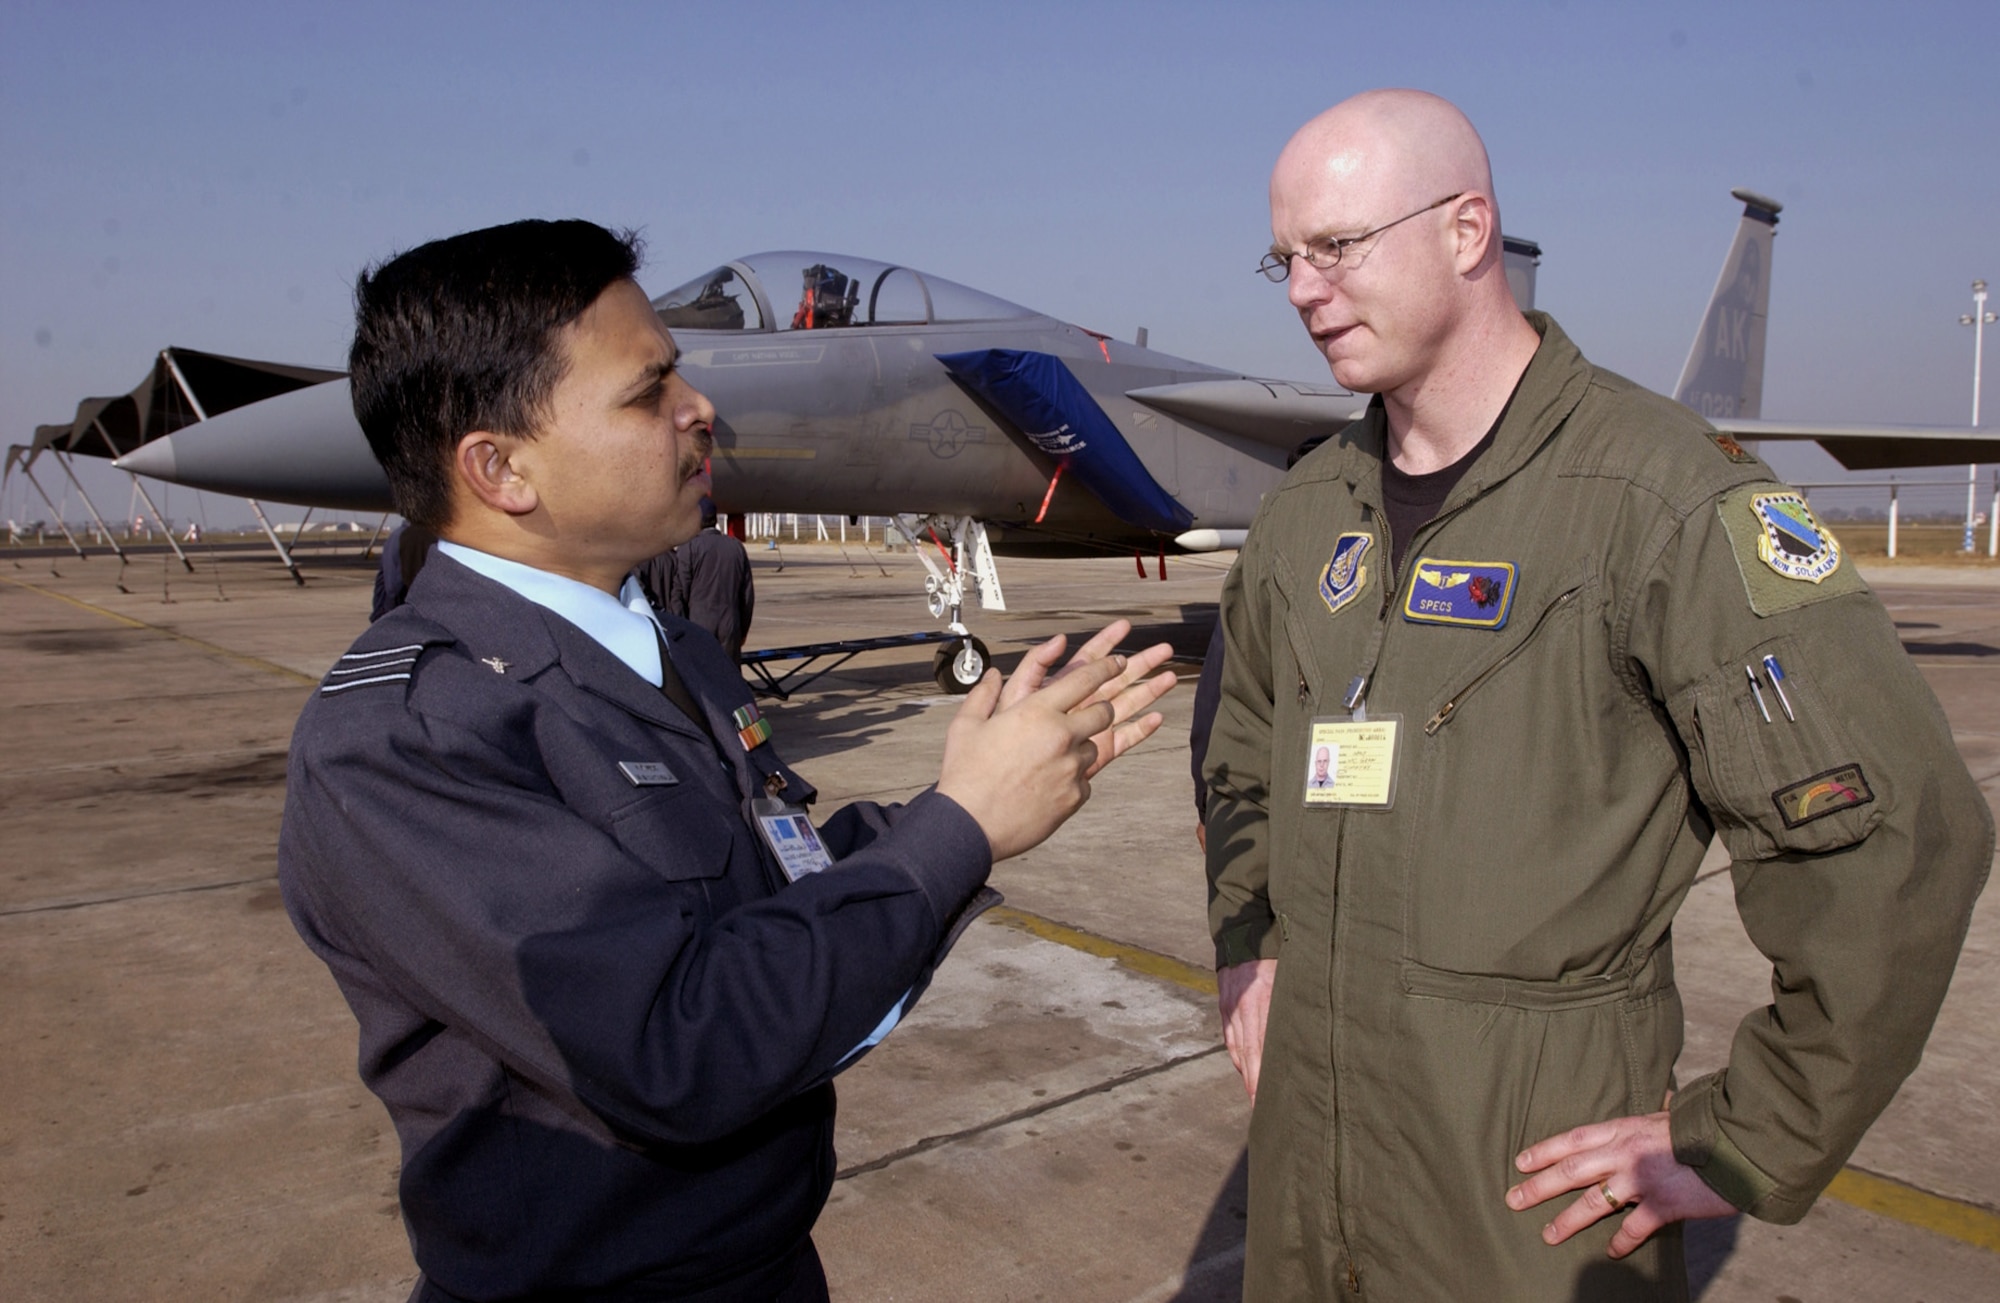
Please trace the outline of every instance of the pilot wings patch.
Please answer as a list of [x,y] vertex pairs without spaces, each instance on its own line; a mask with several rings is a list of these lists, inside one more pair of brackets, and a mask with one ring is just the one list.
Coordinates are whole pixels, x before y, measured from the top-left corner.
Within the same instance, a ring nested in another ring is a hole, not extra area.
[[1425,557],[1417,559],[1403,613],[1407,621],[1464,626],[1496,630],[1505,625],[1511,608],[1516,572],[1514,563],[1443,560]]

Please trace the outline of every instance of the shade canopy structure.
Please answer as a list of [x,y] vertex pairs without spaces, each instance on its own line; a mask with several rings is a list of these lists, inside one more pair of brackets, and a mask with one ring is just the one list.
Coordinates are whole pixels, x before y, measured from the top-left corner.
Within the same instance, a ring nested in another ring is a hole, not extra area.
[[339,370],[239,358],[179,347],[162,348],[145,378],[127,394],[82,399],[71,421],[37,426],[31,452],[47,449],[106,458],[120,457],[149,442],[214,415],[343,376]]

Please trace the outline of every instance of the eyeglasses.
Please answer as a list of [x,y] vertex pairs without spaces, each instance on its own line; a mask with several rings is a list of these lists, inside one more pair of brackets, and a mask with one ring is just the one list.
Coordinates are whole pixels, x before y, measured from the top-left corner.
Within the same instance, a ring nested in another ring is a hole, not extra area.
[[1344,250],[1382,233],[1402,223],[1461,198],[1467,192],[1459,192],[1356,236],[1344,238],[1321,236],[1308,241],[1306,247],[1299,251],[1286,251],[1274,248],[1262,259],[1257,270],[1273,283],[1281,283],[1288,280],[1292,259],[1303,256],[1317,271],[1330,271],[1340,264]]

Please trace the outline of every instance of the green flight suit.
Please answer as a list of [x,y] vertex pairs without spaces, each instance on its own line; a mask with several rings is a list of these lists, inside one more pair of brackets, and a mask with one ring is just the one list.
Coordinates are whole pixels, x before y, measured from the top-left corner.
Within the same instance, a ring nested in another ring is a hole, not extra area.
[[[1993,819],[1886,613],[1833,541],[1759,461],[1680,406],[1590,365],[1547,316],[1529,314],[1543,340],[1496,432],[1392,577],[1380,485],[1386,425],[1380,405],[1299,465],[1262,507],[1221,599],[1227,658],[1209,757],[1208,875],[1218,965],[1280,957],[1251,1134],[1248,1299],[1679,1299],[1687,1294],[1677,1227],[1618,1264],[1604,1256],[1615,1216],[1552,1249],[1538,1235],[1563,1200],[1516,1214],[1502,1202],[1523,1147],[1576,1125],[1661,1109],[1684,1036],[1669,929],[1713,834],[1727,844],[1742,923],[1774,965],[1773,1003],[1742,1021],[1727,1070],[1684,1085],[1671,1104],[1675,1153],[1739,1208],[1777,1223],[1801,1218],[1919,1059],[1993,854]],[[1306,808],[1312,721],[1337,716],[1357,675],[1370,719],[1399,714],[1401,746],[1392,808]],[[1783,670],[1788,717],[1761,661],[1769,653]],[[1757,667],[1766,723],[1744,667]]]

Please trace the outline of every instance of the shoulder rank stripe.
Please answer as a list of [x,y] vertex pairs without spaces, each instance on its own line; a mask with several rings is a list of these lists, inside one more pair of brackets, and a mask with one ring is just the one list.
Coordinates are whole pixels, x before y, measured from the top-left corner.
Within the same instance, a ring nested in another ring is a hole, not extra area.
[[408,672],[384,675],[338,683],[330,683],[321,687],[321,695],[328,695],[356,687],[387,682],[409,680],[413,676]]
[[362,674],[371,674],[381,670],[397,666],[414,665],[417,659],[414,655],[389,661],[375,661],[368,664],[342,667],[337,666],[328,672],[328,677]]
[[343,661],[370,660],[378,658],[422,651],[426,644],[411,644],[398,647],[373,651],[345,653],[339,658]]

